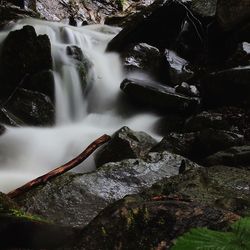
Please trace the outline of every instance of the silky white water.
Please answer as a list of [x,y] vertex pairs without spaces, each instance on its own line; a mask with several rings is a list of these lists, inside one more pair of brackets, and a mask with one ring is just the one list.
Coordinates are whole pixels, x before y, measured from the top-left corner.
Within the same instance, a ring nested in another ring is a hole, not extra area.
[[[7,192],[21,185],[34,178],[39,176],[68,161],[82,152],[85,147],[104,133],[111,134],[123,126],[127,126],[134,130],[145,131],[152,135],[156,136],[153,131],[153,127],[158,117],[152,114],[124,114],[118,111],[119,103],[120,84],[125,76],[118,55],[111,53],[105,53],[105,49],[108,42],[120,29],[97,25],[78,28],[60,24],[31,19],[27,19],[18,22],[11,30],[21,29],[25,25],[33,25],[38,34],[48,34],[52,45],[52,52],[54,64],[54,69],[56,96],[56,125],[52,128],[24,127],[20,128],[8,127],[6,133],[0,137],[0,191]],[[82,92],[80,79],[73,61],[66,53],[66,47],[69,45],[75,45],[81,48],[84,54],[92,64],[91,70],[88,75],[89,89],[86,94]],[[95,169],[93,155],[90,158],[79,166],[76,171],[86,172]],[[9,30],[0,32],[0,45],[8,33]]]

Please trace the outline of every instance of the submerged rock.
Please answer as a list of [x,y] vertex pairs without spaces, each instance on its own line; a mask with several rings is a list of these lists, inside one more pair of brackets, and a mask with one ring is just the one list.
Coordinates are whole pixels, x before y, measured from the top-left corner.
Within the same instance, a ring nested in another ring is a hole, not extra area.
[[97,167],[99,167],[104,164],[110,162],[117,162],[126,159],[131,159],[140,158],[144,157],[157,142],[154,138],[144,132],[137,132],[132,130],[127,127],[123,127],[115,133],[112,137],[111,141],[106,144],[96,155],[95,159]]
[[178,174],[181,163],[185,159],[187,169],[196,168],[199,166],[180,156],[165,152],[162,153],[150,153],[146,159],[130,159],[115,163],[108,163],[104,165],[95,172],[84,174],[66,174],[53,180],[48,182],[44,185],[33,189],[17,199],[18,204],[26,211],[41,215],[48,219],[60,224],[81,227],[88,224],[101,210],[114,201],[122,198],[126,195],[140,192],[165,177],[169,177]]
[[200,98],[190,97],[177,93],[174,88],[154,82],[144,81],[136,79],[125,79],[121,84],[121,89],[130,97],[135,101],[143,104],[148,106],[152,108],[163,112],[174,113],[186,112],[190,113],[194,112],[198,110],[200,105]]

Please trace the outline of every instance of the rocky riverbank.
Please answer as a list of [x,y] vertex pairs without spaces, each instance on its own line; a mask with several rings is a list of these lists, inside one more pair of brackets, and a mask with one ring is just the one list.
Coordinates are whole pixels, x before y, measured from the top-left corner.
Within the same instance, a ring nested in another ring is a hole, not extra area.
[[[76,21],[91,23],[107,23],[124,27],[108,44],[107,51],[120,53],[128,77],[121,82],[121,99],[125,106],[158,114],[162,117],[155,125],[155,129],[162,138],[160,143],[143,131],[139,132],[124,127],[114,133],[110,142],[100,149],[95,156],[97,169],[90,173],[67,173],[33,189],[21,196],[11,200],[4,194],[0,194],[0,243],[4,248],[33,249],[170,249],[176,238],[194,227],[207,227],[211,229],[227,230],[232,222],[250,214],[250,62],[250,4],[248,0],[231,1],[227,0],[192,0],[188,1],[158,0],[150,5],[150,1],[139,2],[127,1],[121,7],[118,2],[103,2],[95,1],[83,4],[78,2],[73,7],[65,1],[53,1],[52,5],[47,1],[39,0],[37,4],[37,10],[22,10],[11,5],[0,5],[0,22],[4,23],[21,17],[41,15],[45,18],[60,21],[70,16],[70,8],[76,8],[74,15]],[[54,125],[54,79],[52,73],[51,44],[47,36],[37,35],[33,27],[25,26],[22,30],[10,32],[1,48],[0,72],[1,106],[0,120],[3,125],[21,126],[26,125]],[[78,67],[84,86],[90,65],[79,47],[69,47],[68,51]],[[147,80],[137,76],[150,75]],[[29,57],[30,51],[38,57]]]

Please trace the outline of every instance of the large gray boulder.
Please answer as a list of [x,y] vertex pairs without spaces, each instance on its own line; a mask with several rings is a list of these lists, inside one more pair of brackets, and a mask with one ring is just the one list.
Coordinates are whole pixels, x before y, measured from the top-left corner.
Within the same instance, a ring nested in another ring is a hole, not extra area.
[[199,166],[180,156],[166,152],[161,153],[150,153],[146,159],[131,159],[113,163],[108,163],[104,165],[95,172],[84,174],[77,174],[69,173],[48,182],[43,186],[37,187],[16,199],[17,203],[26,211],[40,215],[51,221],[64,225],[69,225],[79,227],[86,225],[104,208],[109,204],[124,197],[125,195],[138,193],[149,187],[153,184],[165,177],[167,178],[174,175],[178,175],[182,160],[186,161],[186,169],[195,168]]

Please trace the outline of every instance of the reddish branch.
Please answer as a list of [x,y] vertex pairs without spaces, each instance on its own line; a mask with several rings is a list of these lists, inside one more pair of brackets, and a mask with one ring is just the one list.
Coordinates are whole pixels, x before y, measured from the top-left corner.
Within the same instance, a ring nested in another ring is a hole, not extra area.
[[36,186],[41,185],[39,184],[44,184],[49,180],[62,174],[68,171],[77,166],[85,160],[89,156],[100,146],[110,140],[110,136],[106,135],[104,135],[99,138],[93,142],[79,155],[70,161],[63,165],[51,171],[46,174],[39,177],[29,182],[13,191],[9,192],[8,195],[10,198],[14,198],[23,194],[31,189]]

